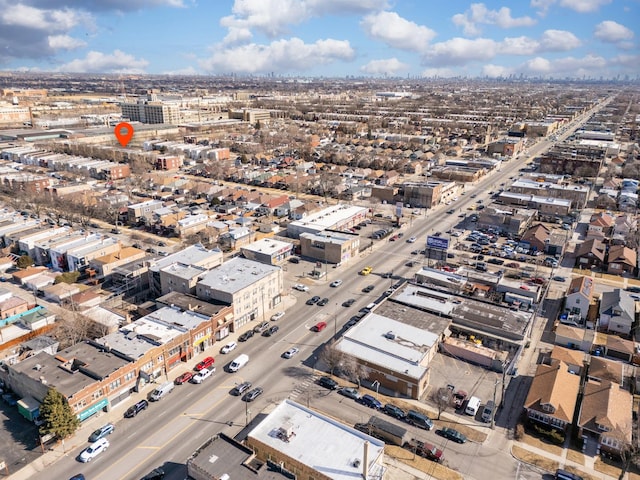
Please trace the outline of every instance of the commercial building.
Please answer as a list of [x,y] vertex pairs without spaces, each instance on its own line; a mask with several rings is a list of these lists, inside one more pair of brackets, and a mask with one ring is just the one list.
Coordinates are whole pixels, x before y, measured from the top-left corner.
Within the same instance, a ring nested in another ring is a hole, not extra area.
[[455,182],[435,182],[413,183],[407,183],[403,184],[404,193],[403,202],[404,204],[414,208],[431,208],[442,203],[452,200],[455,196],[459,194],[459,188]]
[[253,320],[264,320],[268,319],[267,313],[281,303],[283,287],[283,273],[281,267],[268,265],[240,257],[235,257],[215,269],[208,272],[198,283],[196,287],[196,293],[199,298],[208,301],[212,300],[232,305],[235,319],[235,329]]
[[270,265],[277,265],[286,261],[290,257],[293,250],[293,243],[282,241],[269,238],[264,238],[245,246],[241,247],[242,254],[245,258]]
[[132,121],[148,124],[179,124],[179,109],[177,105],[164,103],[159,101],[151,94],[145,99],[140,99],[135,102],[123,103],[121,105],[122,117],[127,118]]
[[301,255],[310,258],[327,263],[337,264],[347,261],[352,258],[357,258],[360,251],[360,237],[356,235],[326,231],[318,234],[308,233],[303,233],[299,236],[300,240]]
[[290,238],[298,238],[303,233],[317,234],[326,230],[340,230],[351,227],[365,220],[368,210],[367,208],[350,205],[337,204],[326,208],[320,211],[310,214],[302,219],[291,222],[287,227],[287,233]]
[[352,480],[356,478],[381,480],[384,476],[384,443],[355,429],[290,400],[285,400],[274,408],[248,435],[246,443],[254,451],[257,458],[264,461],[270,461],[275,465],[279,465],[300,479],[337,480]]

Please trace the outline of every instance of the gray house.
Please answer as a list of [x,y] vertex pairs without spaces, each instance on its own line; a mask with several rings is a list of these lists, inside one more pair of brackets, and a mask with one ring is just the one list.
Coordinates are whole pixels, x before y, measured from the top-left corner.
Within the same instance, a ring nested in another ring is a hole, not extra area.
[[611,333],[616,333],[626,335],[630,334],[635,318],[635,302],[628,292],[621,289],[616,289],[610,292],[604,292],[601,298],[599,312],[599,327]]

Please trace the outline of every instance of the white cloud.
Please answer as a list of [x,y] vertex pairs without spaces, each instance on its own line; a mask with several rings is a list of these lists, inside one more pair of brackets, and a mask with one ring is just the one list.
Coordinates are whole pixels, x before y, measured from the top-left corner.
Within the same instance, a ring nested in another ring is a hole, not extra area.
[[373,60],[362,66],[360,70],[366,73],[376,75],[394,75],[400,72],[403,72],[409,70],[409,65],[399,61],[395,56],[394,58]]
[[607,61],[603,57],[596,55],[587,55],[581,58],[569,57],[555,59],[551,60],[540,57],[533,58],[527,61],[514,70],[528,75],[552,77],[576,77],[601,75],[607,68]]
[[444,42],[433,44],[426,54],[427,63],[439,66],[448,65],[461,65],[475,61],[485,61],[491,59],[498,53],[499,44],[491,39],[479,38],[474,40],[457,37]]
[[361,25],[369,36],[377,40],[383,41],[389,46],[400,49],[419,52],[425,50],[429,42],[435,37],[436,33],[432,30],[426,27],[405,19],[394,12],[385,11],[368,15],[362,20]]
[[383,9],[388,6],[387,0],[235,0],[232,10],[232,15],[224,17],[220,20],[220,25],[227,28],[257,29],[272,38],[287,32],[289,25],[295,25],[305,22],[311,18],[334,13],[363,13]]
[[70,36],[66,35],[54,35],[48,37],[48,43],[50,48],[54,50],[72,50],[86,46],[86,42]]
[[482,74],[491,78],[503,77],[507,77],[513,73],[513,69],[510,67],[500,66],[502,65],[486,64],[482,69]]
[[572,33],[564,30],[546,30],[540,38],[540,51],[567,51],[578,47],[581,45],[581,41]]
[[[41,30],[49,32],[66,32],[84,22],[90,21],[90,17],[85,13],[67,8],[61,9],[39,9],[27,5],[16,3],[18,4],[5,5],[0,12],[0,24],[12,27],[18,27],[35,30]],[[4,6],[0,1],[0,7]]]
[[614,21],[603,21],[596,26],[594,36],[603,42],[614,43],[630,40],[634,37],[634,32],[628,28]]
[[339,61],[348,61],[354,58],[355,53],[348,41],[344,41],[331,39],[319,40],[311,44],[306,44],[299,38],[277,40],[267,45],[253,43],[225,49],[216,49],[210,58],[200,61],[201,67],[208,72],[217,73],[233,72],[252,73],[287,72],[300,72],[312,69],[317,66]]
[[82,59],[76,59],[58,68],[57,71],[68,72],[85,73],[89,72],[112,73],[144,73],[145,69],[148,65],[147,61],[143,59],[137,59],[132,55],[126,53],[119,50],[115,50],[110,54],[105,54],[101,52],[91,51]]
[[455,25],[462,27],[465,35],[476,36],[481,33],[480,25],[493,25],[504,29],[531,26],[536,24],[536,20],[527,16],[515,18],[511,16],[511,10],[507,7],[503,7],[498,10],[490,10],[482,3],[474,3],[464,14],[457,14],[452,17],[452,20]]
[[161,74],[168,75],[185,76],[189,76],[198,75],[199,72],[192,66],[190,66],[180,69],[165,71]]
[[222,41],[223,45],[235,45],[243,43],[247,43],[252,37],[252,33],[248,28],[236,27],[230,27],[227,34]]
[[561,7],[569,9],[579,13],[591,13],[599,10],[603,6],[609,4],[613,0],[531,0],[530,4],[533,8],[538,10],[538,14],[542,16],[546,15],[549,9],[556,4]]

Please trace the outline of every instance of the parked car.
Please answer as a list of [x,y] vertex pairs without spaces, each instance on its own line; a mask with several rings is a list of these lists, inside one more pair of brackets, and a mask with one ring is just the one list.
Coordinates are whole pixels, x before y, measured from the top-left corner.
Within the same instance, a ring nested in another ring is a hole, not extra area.
[[455,408],[457,409],[461,409],[468,395],[467,391],[462,390],[458,390],[453,396],[453,403]]
[[375,408],[373,409],[379,410],[382,408],[382,404],[374,397],[368,394],[364,394],[359,400],[360,403],[370,408]]
[[239,336],[238,340],[241,342],[244,342],[254,336],[254,334],[253,330],[248,330]]
[[140,401],[136,403],[130,407],[125,411],[124,416],[126,418],[130,418],[134,417],[140,412],[146,409],[149,405],[147,400],[140,400]]
[[323,297],[318,303],[317,301],[317,306],[324,306],[328,304],[329,303],[329,299],[327,297]]
[[295,347],[293,347],[291,348],[285,352],[284,351],[283,357],[287,359],[289,359],[299,353],[299,349]]
[[191,382],[195,384],[200,384],[215,373],[216,369],[215,367],[211,367],[203,369],[196,374],[192,377]]
[[89,437],[88,440],[91,443],[93,443],[104,437],[111,434],[115,430],[115,426],[111,423],[107,423],[93,432]]
[[317,296],[313,296],[313,297],[308,299],[306,302],[307,305],[313,305],[320,301],[321,299],[321,297]]
[[237,348],[237,343],[235,342],[230,342],[222,347],[220,351],[220,353],[224,354],[228,354],[229,353]]
[[267,330],[270,326],[269,322],[265,321],[263,321],[253,329],[255,333],[261,333]]
[[466,436],[454,429],[449,427],[444,427],[439,430],[436,433],[443,437],[460,444],[465,443],[467,440]]
[[323,387],[332,390],[336,390],[338,387],[338,383],[334,380],[331,378],[327,376],[323,376],[318,380],[318,384]]
[[294,289],[302,292],[306,292],[309,291],[309,287],[305,285],[301,284],[297,284],[293,286]]
[[560,276],[555,276],[551,279],[558,282],[566,282],[566,277]]
[[343,387],[338,390],[338,393],[346,397],[357,400],[361,397],[360,396],[357,389],[350,387]]
[[389,415],[398,419],[403,419],[406,417],[406,413],[400,408],[392,404],[385,404],[383,411]]
[[215,361],[213,357],[207,357],[204,359],[195,366],[195,370],[199,372],[200,371],[204,369],[208,368],[213,365]]
[[233,395],[238,396],[245,392],[246,391],[251,388],[252,384],[250,384],[252,383],[247,381],[239,384],[234,387],[231,392]]
[[335,288],[341,286],[343,282],[343,281],[339,279],[330,283],[330,287],[334,287]]
[[91,461],[101,453],[108,449],[109,443],[106,438],[101,438],[92,444],[80,453],[78,458],[80,462],[86,463]]
[[251,402],[255,400],[255,399],[263,393],[263,388],[259,387],[256,387],[248,392],[244,395],[243,400],[246,402]]
[[351,298],[343,302],[342,305],[344,307],[348,307],[352,306],[355,302],[355,301],[356,300]]
[[179,376],[174,380],[175,385],[180,385],[189,382],[193,376],[193,373],[188,371],[189,372],[185,372]]
[[278,312],[271,316],[271,321],[276,321],[284,317],[285,313],[286,312]]

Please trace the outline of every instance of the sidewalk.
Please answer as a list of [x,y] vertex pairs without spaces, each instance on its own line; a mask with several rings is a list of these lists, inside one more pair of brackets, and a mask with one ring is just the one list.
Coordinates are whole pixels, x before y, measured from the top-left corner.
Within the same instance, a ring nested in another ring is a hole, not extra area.
[[[132,393],[128,398],[106,412],[100,411],[82,423],[74,436],[56,444],[49,446],[46,452],[33,461],[17,471],[9,473],[8,480],[29,480],[34,475],[43,471],[63,457],[78,453],[77,449],[81,447],[87,447],[89,444],[87,439],[94,430],[107,423],[113,423],[118,431],[119,423],[124,420],[124,412],[128,407],[141,400],[146,399],[151,391],[158,385],[166,381],[172,380],[186,371],[193,371],[193,367],[203,358],[217,354],[220,346],[232,341],[236,341],[240,334],[246,330],[246,326],[213,345],[206,351],[195,356],[185,363],[181,363],[170,371],[168,375],[159,377],[156,382],[147,384],[138,392]],[[265,314],[265,319],[268,320],[272,314],[283,309],[287,310],[297,302],[295,296],[287,294],[282,296],[283,300],[279,306]],[[253,322],[247,326],[253,328],[257,323]]]

